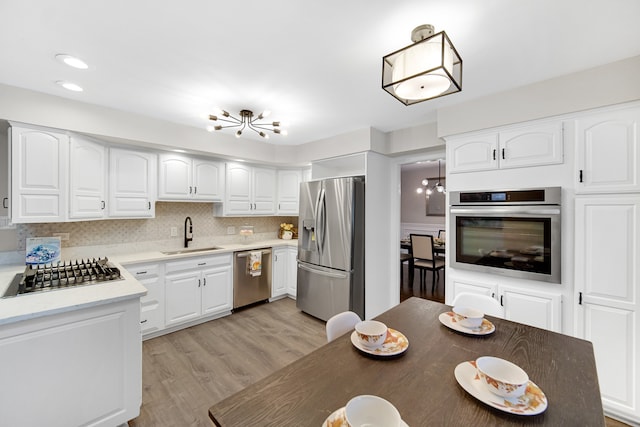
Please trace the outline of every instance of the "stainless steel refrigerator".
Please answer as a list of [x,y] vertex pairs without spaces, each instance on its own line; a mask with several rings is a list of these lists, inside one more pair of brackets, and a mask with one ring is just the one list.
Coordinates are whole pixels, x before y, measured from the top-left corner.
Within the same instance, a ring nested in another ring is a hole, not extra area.
[[310,315],[325,320],[342,311],[350,310],[357,313],[364,319],[365,315],[364,263],[365,257],[364,232],[365,183],[363,177],[348,177],[301,183],[300,190],[297,283],[297,307]]

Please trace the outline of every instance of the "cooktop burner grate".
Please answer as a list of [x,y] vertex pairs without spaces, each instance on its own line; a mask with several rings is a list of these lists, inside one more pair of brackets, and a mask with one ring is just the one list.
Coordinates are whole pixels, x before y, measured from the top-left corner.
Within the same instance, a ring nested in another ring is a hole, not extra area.
[[61,289],[83,285],[95,284],[107,281],[123,279],[119,269],[109,262],[107,257],[103,258],[71,261],[54,264],[35,265],[27,266],[24,272],[16,275],[2,298],[38,292]]

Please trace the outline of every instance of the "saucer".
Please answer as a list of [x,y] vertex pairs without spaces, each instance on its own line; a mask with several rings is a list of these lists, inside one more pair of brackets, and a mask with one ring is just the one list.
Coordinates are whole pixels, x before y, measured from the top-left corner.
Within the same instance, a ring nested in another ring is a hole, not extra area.
[[442,324],[452,329],[466,334],[477,335],[487,335],[492,333],[495,331],[495,327],[492,322],[484,318],[481,325],[477,328],[469,328],[464,326],[460,324],[459,317],[458,315],[452,312],[446,312],[440,314],[438,318]]
[[[346,420],[345,407],[342,407],[331,414],[323,423],[322,427],[349,427],[349,426]],[[400,427],[410,427],[402,419],[401,422]]]
[[392,356],[400,354],[407,350],[409,343],[407,338],[400,332],[390,328],[387,328],[387,336],[383,344],[377,347],[367,347],[361,344],[355,330],[351,335],[351,342],[359,350],[372,355],[381,356]]
[[539,387],[531,381],[528,383],[525,394],[517,398],[507,398],[501,397],[489,391],[478,376],[475,361],[466,361],[457,365],[454,371],[455,378],[462,388],[475,398],[486,404],[502,411],[518,415],[536,415],[545,411],[548,405],[547,399],[545,395]]

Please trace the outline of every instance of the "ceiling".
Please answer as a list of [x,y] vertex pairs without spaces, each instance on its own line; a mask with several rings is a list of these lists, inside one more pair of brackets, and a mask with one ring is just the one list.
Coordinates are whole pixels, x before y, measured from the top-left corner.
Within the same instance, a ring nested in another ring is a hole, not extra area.
[[[404,0],[397,2],[377,0],[328,0],[315,2],[295,0],[225,2],[208,0],[113,0],[107,1],[65,0],[1,0],[0,46],[0,83],[11,85],[204,129],[209,123],[205,117],[218,106],[236,114],[240,109],[272,110],[270,119],[288,122],[288,137],[273,135],[267,142],[288,145],[309,142],[358,129],[372,127],[385,132],[435,121],[437,108],[455,105],[478,97],[627,58],[640,54],[640,0]],[[463,92],[411,106],[403,105],[381,89],[381,57],[409,44],[411,29],[422,24],[433,24],[436,32],[445,30],[463,59]],[[75,70],[53,59],[57,53],[75,54],[90,64],[87,70]],[[69,92],[54,83],[59,80],[73,81],[84,88],[82,93]]]

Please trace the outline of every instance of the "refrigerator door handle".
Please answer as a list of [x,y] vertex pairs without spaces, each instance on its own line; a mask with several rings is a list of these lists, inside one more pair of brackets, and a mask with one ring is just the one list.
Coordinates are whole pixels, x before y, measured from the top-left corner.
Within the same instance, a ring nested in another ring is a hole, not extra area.
[[320,256],[322,257],[325,246],[326,232],[326,222],[327,218],[326,213],[326,193],[323,187],[320,193],[320,199],[318,213],[317,217],[319,220],[319,225],[317,228],[317,243],[319,251]]
[[344,272],[330,272],[323,269],[316,269],[308,266],[301,263],[298,263],[298,268],[310,272],[324,276],[329,277],[343,279],[348,277],[348,273]]

